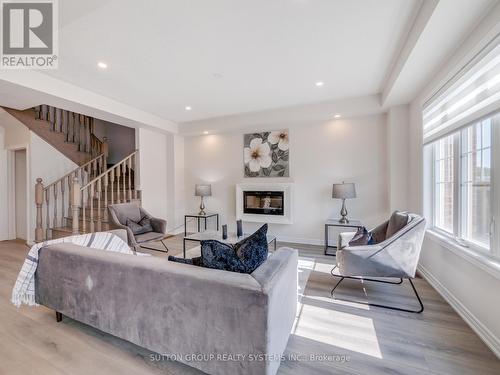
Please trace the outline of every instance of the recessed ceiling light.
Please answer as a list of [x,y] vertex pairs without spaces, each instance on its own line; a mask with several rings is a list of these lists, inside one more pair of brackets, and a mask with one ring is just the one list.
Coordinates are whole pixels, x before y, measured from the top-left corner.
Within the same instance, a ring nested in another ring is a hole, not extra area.
[[186,106],[185,109],[187,111],[191,111],[192,109],[192,107],[188,106]]
[[102,69],[106,69],[108,67],[106,63],[102,62],[98,62],[97,65],[98,67]]
[[210,133],[208,131],[204,131],[204,132],[202,133],[206,135]]
[[341,118],[341,115],[340,114],[336,114],[335,113],[334,118],[339,119],[337,118]]
[[325,82],[319,81],[314,84],[318,87],[320,87],[324,85],[324,83]]

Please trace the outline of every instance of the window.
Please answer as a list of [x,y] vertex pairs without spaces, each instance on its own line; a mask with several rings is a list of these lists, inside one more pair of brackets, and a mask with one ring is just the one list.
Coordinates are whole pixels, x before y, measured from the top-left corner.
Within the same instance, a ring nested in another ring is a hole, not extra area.
[[491,209],[491,142],[492,138],[491,119],[477,123],[461,131],[461,196],[462,200],[461,211],[461,229],[462,237],[479,245],[488,248],[490,241]]
[[433,227],[475,247],[485,250],[490,250],[492,218],[492,183],[493,123],[499,116],[495,116],[475,123],[459,131],[438,140],[432,144],[433,164]]
[[434,177],[435,187],[434,212],[434,222],[435,226],[450,233],[454,233],[454,180],[454,136],[449,136],[436,142],[435,147]]
[[475,252],[475,256],[500,259],[500,188],[500,34],[483,46],[475,56],[452,77],[424,103],[422,110],[422,122],[424,169],[424,210],[432,228],[441,235]]

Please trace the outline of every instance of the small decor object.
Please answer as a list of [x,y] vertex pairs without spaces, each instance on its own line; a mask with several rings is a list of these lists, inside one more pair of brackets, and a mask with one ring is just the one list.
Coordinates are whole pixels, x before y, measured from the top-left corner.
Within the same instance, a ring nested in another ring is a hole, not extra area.
[[340,212],[341,218],[339,221],[341,223],[349,223],[349,220],[347,218],[347,210],[345,204],[345,199],[351,199],[356,198],[356,192],[354,183],[347,183],[343,182],[340,184],[333,184],[332,194],[332,198],[337,199],[342,199],[342,207]]
[[289,177],[289,133],[288,129],[275,131],[258,133],[244,134],[244,177]]
[[201,196],[199,216],[200,215],[206,215],[204,201],[204,197],[207,196],[211,196],[211,185],[207,184],[196,184],[195,189],[195,196]]
[[243,234],[242,224],[242,220],[237,220],[236,225],[237,223],[237,237],[241,237]]
[[227,225],[225,224],[223,225],[222,226],[222,239],[225,240],[228,238]]

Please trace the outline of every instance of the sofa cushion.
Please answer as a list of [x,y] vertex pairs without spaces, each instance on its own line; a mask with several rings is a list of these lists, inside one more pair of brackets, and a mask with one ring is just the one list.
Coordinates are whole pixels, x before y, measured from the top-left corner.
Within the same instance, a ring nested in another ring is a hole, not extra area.
[[349,242],[349,246],[358,246],[371,245],[375,242],[374,241],[370,232],[364,227],[360,228],[359,227],[357,231],[355,234]]
[[387,239],[391,237],[404,227],[407,225],[409,217],[407,213],[398,211],[395,211],[391,216],[387,227],[386,238]]

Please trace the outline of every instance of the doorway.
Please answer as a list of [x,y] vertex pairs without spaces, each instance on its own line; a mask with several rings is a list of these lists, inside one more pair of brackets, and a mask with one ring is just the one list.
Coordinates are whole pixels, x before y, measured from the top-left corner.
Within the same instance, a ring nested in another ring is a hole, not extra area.
[[27,166],[27,156],[26,149],[19,149],[14,151],[14,170],[15,212],[15,234],[17,239],[27,240]]

